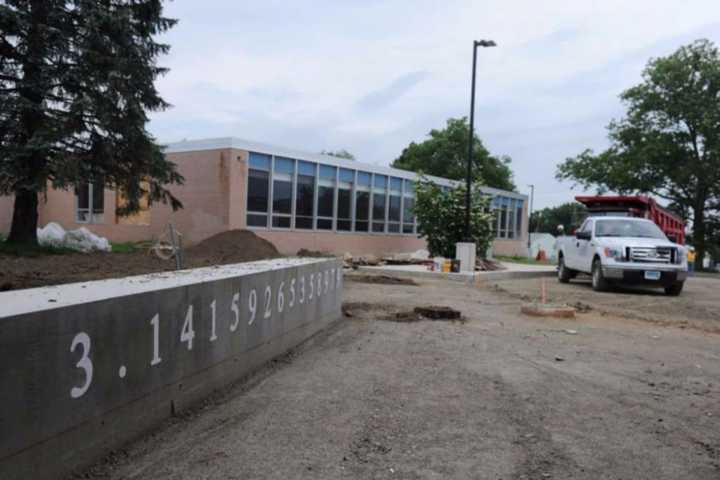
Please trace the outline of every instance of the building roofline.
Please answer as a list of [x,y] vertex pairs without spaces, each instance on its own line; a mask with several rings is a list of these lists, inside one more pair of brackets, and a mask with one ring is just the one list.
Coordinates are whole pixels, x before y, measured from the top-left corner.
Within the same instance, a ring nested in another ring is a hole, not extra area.
[[[365,163],[358,161],[339,158],[329,155],[305,152],[284,147],[246,140],[235,137],[219,137],[193,140],[186,140],[166,144],[165,153],[176,153],[222,149],[236,149],[315,162],[326,165],[339,167],[398,177],[410,180],[417,180],[421,176],[415,172],[384,166]],[[498,189],[490,187],[482,187],[483,192],[490,194],[499,194],[509,197],[527,200],[527,195]],[[425,177],[441,185],[448,186],[455,186],[458,182],[454,180],[429,175],[425,175]]]

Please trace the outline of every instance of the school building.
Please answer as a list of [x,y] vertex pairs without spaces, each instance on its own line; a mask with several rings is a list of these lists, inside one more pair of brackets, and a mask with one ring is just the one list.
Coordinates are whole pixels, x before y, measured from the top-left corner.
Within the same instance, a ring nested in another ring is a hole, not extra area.
[[[52,190],[40,195],[40,226],[55,221],[68,230],[82,226],[113,241],[141,241],[156,238],[170,221],[182,235],[186,244],[192,244],[225,230],[247,228],[275,244],[282,253],[294,254],[302,248],[335,253],[376,254],[411,252],[425,247],[425,241],[418,237],[416,220],[412,213],[416,173],[323,155],[306,153],[229,137],[181,142],[169,144],[165,152],[185,178],[185,185],[170,186],[172,193],[183,202],[184,208],[174,213],[167,205],[145,203],[140,213],[119,218],[114,211],[124,200],[121,195],[98,184],[84,184],[73,190]],[[485,187],[484,192],[492,197],[492,207],[496,214],[493,253],[497,255],[527,255],[528,209],[527,195]],[[4,196],[0,201],[0,232],[8,233],[12,214],[12,199]],[[451,187],[453,182],[444,178],[428,177],[443,187]]]

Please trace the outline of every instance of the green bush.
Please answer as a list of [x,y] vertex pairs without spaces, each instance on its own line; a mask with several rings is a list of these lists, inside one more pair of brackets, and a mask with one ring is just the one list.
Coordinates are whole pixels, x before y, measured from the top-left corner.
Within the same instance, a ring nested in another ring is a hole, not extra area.
[[[418,223],[418,232],[426,239],[431,256],[455,257],[456,242],[465,241],[466,191],[464,184],[445,191],[437,185],[423,177],[416,184],[416,203],[413,209]],[[484,258],[492,240],[492,221],[494,217],[489,208],[490,198],[480,190],[481,184],[475,183],[472,188],[470,235],[475,244],[478,257]]]

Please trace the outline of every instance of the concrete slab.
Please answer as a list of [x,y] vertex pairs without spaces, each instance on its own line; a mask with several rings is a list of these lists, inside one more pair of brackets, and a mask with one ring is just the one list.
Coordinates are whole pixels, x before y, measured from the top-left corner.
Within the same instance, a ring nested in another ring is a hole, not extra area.
[[339,259],[283,259],[10,292],[0,293],[0,433],[0,476],[3,480],[60,478],[149,429],[177,411],[251,372],[272,358],[282,354],[341,317],[342,269]]
[[426,266],[422,265],[401,265],[367,266],[359,267],[359,271],[372,272],[381,274],[421,278],[431,278],[465,282],[467,283],[500,281],[518,278],[528,278],[551,277],[556,274],[556,267],[551,265],[528,265],[505,262],[501,262],[505,269],[496,271],[467,272],[453,273],[446,273],[428,270]]

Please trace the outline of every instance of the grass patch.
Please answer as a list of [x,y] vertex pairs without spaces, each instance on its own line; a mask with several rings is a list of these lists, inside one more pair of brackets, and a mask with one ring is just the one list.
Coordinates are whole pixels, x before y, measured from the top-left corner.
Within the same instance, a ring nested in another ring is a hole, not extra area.
[[553,263],[548,260],[540,261],[531,258],[520,256],[511,256],[497,255],[492,258],[499,261],[514,263],[533,265],[552,265]]
[[134,242],[111,242],[111,249],[112,253],[132,253],[138,250],[138,245]]

